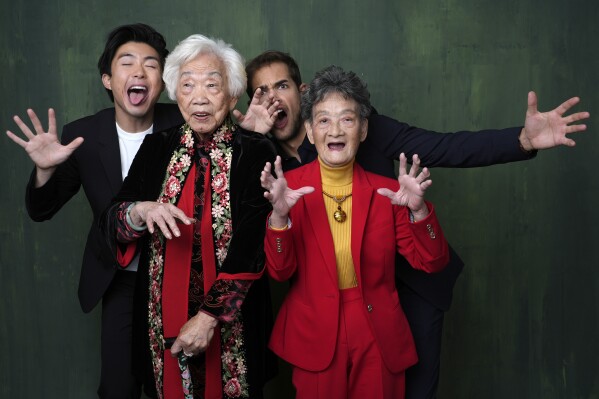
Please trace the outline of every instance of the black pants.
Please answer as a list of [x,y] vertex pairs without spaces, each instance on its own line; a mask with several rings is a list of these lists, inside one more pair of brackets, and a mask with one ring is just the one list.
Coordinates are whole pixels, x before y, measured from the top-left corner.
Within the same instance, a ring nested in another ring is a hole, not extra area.
[[443,322],[445,313],[431,304],[403,284],[398,290],[401,304],[410,326],[414,339],[419,360],[417,364],[406,370],[406,392],[405,399],[432,399],[436,398],[439,379],[440,361]]
[[103,399],[139,399],[141,395],[141,385],[132,374],[132,366],[131,362],[132,352],[132,322],[133,298],[136,276],[136,272],[118,271],[103,298],[102,305],[101,336],[101,375],[98,396]]

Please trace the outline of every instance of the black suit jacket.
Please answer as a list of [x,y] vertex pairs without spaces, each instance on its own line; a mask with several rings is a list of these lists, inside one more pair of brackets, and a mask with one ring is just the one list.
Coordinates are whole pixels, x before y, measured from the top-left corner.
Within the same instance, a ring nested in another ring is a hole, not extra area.
[[[463,131],[452,133],[439,133],[411,126],[380,114],[374,113],[369,118],[368,134],[364,142],[360,144],[356,159],[359,164],[367,171],[394,178],[396,174],[395,161],[403,151],[409,161],[414,153],[419,155],[422,166],[433,167],[478,167],[530,159],[535,156],[536,152],[527,153],[521,150],[518,138],[522,128],[518,127],[499,130],[486,130],[477,132]],[[450,246],[450,262],[444,270],[438,273],[428,274],[412,268],[402,256],[397,255],[396,268],[396,278],[399,284],[404,284],[438,308],[445,311],[449,309],[454,285],[465,264]],[[316,159],[317,153],[306,137],[298,151],[304,164]],[[286,169],[292,169],[300,165],[296,159],[288,159],[283,162]]]
[[[72,122],[64,126],[61,138],[62,144],[67,144],[77,137],[84,137],[84,142],[72,155],[69,159],[59,166],[49,181],[43,187],[34,188],[35,168],[26,189],[26,206],[30,217],[35,221],[43,221],[52,218],[82,187],[92,210],[94,221],[90,227],[84,252],[78,292],[80,304],[84,312],[90,312],[102,297],[112,280],[117,268],[96,225],[96,221],[111,200],[121,189],[122,181],[119,144],[115,123],[115,108],[108,108],[97,113]],[[183,121],[176,104],[156,104],[154,114],[154,132],[160,131],[176,125],[180,125]]]

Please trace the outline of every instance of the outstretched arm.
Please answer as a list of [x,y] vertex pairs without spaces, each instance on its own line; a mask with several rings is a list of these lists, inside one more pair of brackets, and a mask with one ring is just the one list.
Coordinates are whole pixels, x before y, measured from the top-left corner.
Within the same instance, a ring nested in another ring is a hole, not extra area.
[[537,107],[538,101],[535,91],[528,92],[528,108],[526,114],[525,125],[519,137],[522,148],[528,151],[552,148],[561,145],[571,147],[575,146],[575,142],[566,135],[586,130],[586,124],[572,124],[575,122],[589,118],[590,114],[587,112],[580,112],[565,116],[564,115],[581,100],[577,97],[571,98],[552,110],[547,112],[539,112]]
[[13,118],[23,134],[28,140],[23,139],[11,131],[6,132],[8,137],[24,149],[35,164],[36,168],[36,172],[35,187],[41,187],[48,181],[55,171],[58,166],[69,158],[73,151],[83,143],[83,138],[77,138],[67,145],[62,145],[59,140],[57,134],[55,112],[51,107],[48,111],[48,132],[44,131],[40,120],[32,109],[28,109],[27,113],[35,130],[35,134],[16,114]]

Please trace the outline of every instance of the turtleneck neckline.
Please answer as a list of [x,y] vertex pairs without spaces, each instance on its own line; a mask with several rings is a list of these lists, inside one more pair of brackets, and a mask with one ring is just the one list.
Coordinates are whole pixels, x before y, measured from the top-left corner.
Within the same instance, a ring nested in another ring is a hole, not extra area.
[[324,186],[331,186],[335,187],[344,186],[348,185],[352,183],[353,176],[353,172],[354,160],[347,164],[339,167],[331,167],[325,164],[319,156],[318,159],[320,165],[322,184]]

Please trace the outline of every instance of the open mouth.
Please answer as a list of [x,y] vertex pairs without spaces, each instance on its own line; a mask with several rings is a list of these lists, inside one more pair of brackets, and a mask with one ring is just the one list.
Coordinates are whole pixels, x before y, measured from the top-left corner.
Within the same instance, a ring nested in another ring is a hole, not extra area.
[[331,143],[327,144],[327,146],[330,150],[335,151],[341,151],[345,147],[345,143]]
[[274,123],[274,128],[279,129],[280,129],[284,128],[287,124],[288,120],[287,114],[284,110],[280,109],[278,113],[276,119]]
[[138,85],[134,86],[131,86],[127,91],[128,96],[131,103],[131,104],[135,105],[139,105],[144,102],[147,97],[148,93],[147,87]]

